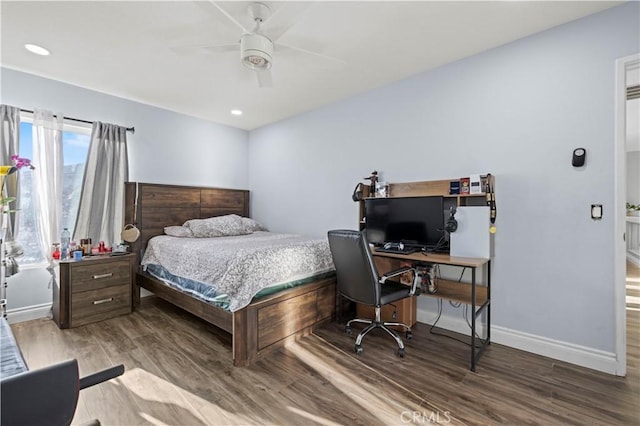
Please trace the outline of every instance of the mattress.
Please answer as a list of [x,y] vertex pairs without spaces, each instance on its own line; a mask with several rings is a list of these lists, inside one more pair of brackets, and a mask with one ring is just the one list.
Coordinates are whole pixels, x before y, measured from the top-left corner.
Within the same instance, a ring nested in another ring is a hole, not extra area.
[[311,238],[293,234],[282,234],[260,231],[248,235],[208,238],[183,238],[164,235],[152,238],[149,242],[141,263],[145,270],[168,285],[201,300],[211,303],[233,312],[245,307],[255,298],[283,289],[313,281],[318,278],[333,274],[334,268],[327,238]]

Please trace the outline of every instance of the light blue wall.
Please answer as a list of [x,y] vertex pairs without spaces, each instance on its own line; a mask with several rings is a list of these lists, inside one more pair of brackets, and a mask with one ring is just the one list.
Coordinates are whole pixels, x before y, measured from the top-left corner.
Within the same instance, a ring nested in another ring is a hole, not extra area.
[[[324,235],[328,229],[357,227],[357,207],[350,198],[354,184],[375,169],[382,172],[382,179],[391,182],[454,178],[488,172],[496,175],[498,219],[493,268],[492,319],[497,327],[614,353],[615,330],[613,289],[614,105],[614,62],[618,58],[639,52],[639,5],[636,1],[544,32],[320,109],[250,132],[250,179],[254,216],[277,231]],[[588,150],[587,166],[580,169],[571,167],[571,153],[578,146]],[[599,221],[590,220],[590,204],[602,203],[605,217]],[[434,311],[436,306],[422,297],[419,308]]]
[[112,96],[5,68],[0,68],[1,76],[0,102],[30,110],[37,108],[60,112],[67,116],[91,121],[96,120],[135,127],[135,134],[128,133],[128,144],[131,181],[244,188],[248,188],[248,135],[246,131]]
[[[128,133],[128,140],[130,181],[239,188],[248,189],[248,132],[154,107],[1,67],[0,102],[30,110],[37,108],[60,112],[67,116],[87,120],[97,120],[127,126],[135,126],[135,134]],[[48,274],[41,269],[23,269],[21,273],[10,278],[7,290],[9,310],[22,309],[51,302],[51,291],[48,287]]]

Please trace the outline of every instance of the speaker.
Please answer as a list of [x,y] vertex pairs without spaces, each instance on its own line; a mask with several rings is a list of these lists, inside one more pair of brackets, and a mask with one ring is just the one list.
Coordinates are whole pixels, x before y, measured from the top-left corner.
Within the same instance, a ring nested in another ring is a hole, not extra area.
[[361,189],[360,188],[361,183],[358,183],[354,189],[352,196],[352,200],[355,202],[361,201],[363,198],[363,194]]
[[445,229],[448,233],[452,233],[456,231],[458,227],[458,223],[456,219],[455,218],[456,209],[455,205],[450,207],[450,212],[449,217],[446,222],[445,225]]

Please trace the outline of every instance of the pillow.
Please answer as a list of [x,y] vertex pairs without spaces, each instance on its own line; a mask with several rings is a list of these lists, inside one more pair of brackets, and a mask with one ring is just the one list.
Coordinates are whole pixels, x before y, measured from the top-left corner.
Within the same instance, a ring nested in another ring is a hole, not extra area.
[[206,219],[193,219],[185,222],[183,226],[188,227],[192,232],[194,237],[203,238],[240,235],[250,234],[253,231],[249,231],[243,223],[242,218],[237,215],[233,214],[231,215],[219,216]]
[[164,228],[164,233],[171,236],[178,237],[185,237],[189,238],[194,236],[190,228],[183,226],[169,226]]
[[258,222],[250,218],[244,217],[242,217],[242,221],[247,230],[252,233],[252,232],[259,231],[268,231],[268,230],[265,226]]

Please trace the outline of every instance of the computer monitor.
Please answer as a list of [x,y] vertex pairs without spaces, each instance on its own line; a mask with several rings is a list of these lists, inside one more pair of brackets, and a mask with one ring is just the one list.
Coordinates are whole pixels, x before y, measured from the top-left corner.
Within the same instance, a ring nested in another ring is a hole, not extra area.
[[444,240],[444,225],[445,221],[444,200],[442,196],[421,197],[369,198],[365,200],[365,233],[369,242],[379,246],[389,242],[397,243],[402,242],[405,246],[428,249],[441,248]]

